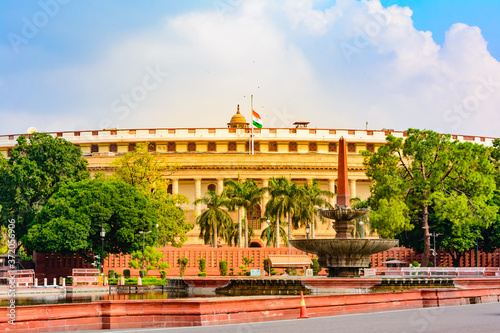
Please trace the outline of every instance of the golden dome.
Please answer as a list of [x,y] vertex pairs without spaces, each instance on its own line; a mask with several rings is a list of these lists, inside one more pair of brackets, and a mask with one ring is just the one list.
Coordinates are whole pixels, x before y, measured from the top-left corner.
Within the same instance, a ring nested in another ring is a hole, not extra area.
[[239,105],[238,105],[236,114],[232,116],[232,117],[229,124],[228,122],[228,127],[235,128],[244,128],[248,127],[248,124],[245,117],[241,114],[239,109]]

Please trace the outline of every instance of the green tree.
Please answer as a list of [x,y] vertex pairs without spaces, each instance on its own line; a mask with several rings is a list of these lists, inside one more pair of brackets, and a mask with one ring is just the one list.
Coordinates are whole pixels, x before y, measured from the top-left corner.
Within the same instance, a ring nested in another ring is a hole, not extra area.
[[[226,187],[226,192],[232,206],[239,208],[244,208],[244,220],[247,221],[247,213],[249,209],[256,206],[261,203],[263,196],[267,189],[258,187],[255,181],[248,179],[243,182],[237,181],[230,179],[224,183]],[[248,223],[245,223],[245,236],[244,247],[248,247],[249,244]],[[238,222],[239,230],[238,235],[241,235],[241,221],[240,217]]]
[[[25,238],[27,249],[43,252],[79,253],[88,258],[90,253],[101,253],[101,239],[100,234],[101,228],[105,228],[106,234],[104,245],[105,253],[129,253],[133,251],[142,249],[143,238],[137,232],[145,230],[151,230],[156,221],[154,211],[146,198],[133,187],[121,181],[84,180],[80,182],[66,184],[52,197],[37,216],[35,221]],[[152,244],[155,238],[150,234],[146,239],[148,244]]]
[[[239,227],[238,223],[232,223],[229,227],[225,229],[224,238],[225,242],[230,246],[239,246],[239,240],[243,238],[239,238]],[[252,227],[248,226],[248,237],[251,239],[256,236]],[[245,228],[246,228],[246,223],[244,220],[242,223]]]
[[437,220],[442,221],[448,220],[455,225],[462,227],[454,229],[465,231],[467,226],[488,226],[495,217],[498,206],[491,203],[495,187],[493,166],[489,159],[489,148],[471,143],[450,142],[450,135],[441,135],[432,131],[409,129],[405,140],[389,135],[385,146],[380,147],[374,154],[364,150],[366,174],[372,182],[370,202],[371,209],[370,223],[382,236],[391,237],[414,228],[418,220],[423,232],[423,250],[422,265],[427,267],[430,254],[429,209],[432,208]]
[[332,205],[328,202],[328,198],[334,197],[334,193],[326,190],[322,190],[318,181],[314,179],[311,183],[307,182],[302,188],[300,192],[302,194],[300,200],[301,203],[296,210],[295,218],[303,224],[310,224],[311,232],[311,237],[315,239],[315,229],[318,219],[325,223],[327,221],[322,217],[317,218],[319,209],[328,208],[332,208]]
[[[303,188],[292,182],[287,177],[274,178],[274,177],[269,180],[269,185],[268,190],[271,197],[266,206],[266,216],[273,217],[278,220],[277,229],[281,217],[288,217],[288,242],[292,237],[292,217],[294,213],[300,211],[301,207],[304,203],[301,199],[304,197]],[[276,247],[279,247],[279,236],[276,239]],[[276,229],[276,236],[280,232]],[[289,247],[291,245],[287,242]]]
[[[286,246],[288,246],[288,241],[287,234],[285,230],[282,226],[286,226],[287,222],[279,222],[280,226],[276,226],[278,220],[274,218],[269,218],[270,224],[267,228],[262,231],[261,236],[261,240],[265,241],[266,244],[268,244],[268,236],[269,238],[269,246],[274,243],[275,244],[279,243],[279,238],[281,238]],[[278,241],[276,236],[277,235],[276,231],[278,228],[279,232]]]
[[183,277],[187,266],[189,262],[189,259],[184,257],[182,258],[178,258],[178,263],[180,266],[180,277]]
[[[144,263],[146,270],[144,276],[147,276],[147,271],[157,269],[168,269],[172,267],[166,262],[162,261],[163,257],[163,253],[158,251],[155,247],[151,246],[146,246],[144,252]],[[136,269],[142,269],[143,257],[142,249],[132,252],[131,255],[131,259],[128,263],[128,267]]]
[[193,225],[186,222],[186,216],[184,212],[180,207],[184,204],[189,203],[188,198],[180,194],[172,195],[167,192],[169,181],[165,176],[171,174],[176,171],[176,166],[168,165],[166,159],[150,153],[147,148],[148,144],[141,143],[137,145],[135,150],[126,154],[121,158],[114,161],[112,164],[117,167],[112,177],[121,180],[133,186],[149,199],[156,212],[158,223],[158,238],[164,240],[165,244],[170,243],[176,247],[181,247],[187,239],[186,233],[193,229]]
[[21,136],[17,139],[17,144],[12,150],[8,160],[0,156],[0,190],[1,219],[2,225],[6,226],[9,219],[14,219],[16,223],[16,237],[18,244],[22,244],[37,215],[52,196],[65,184],[89,178],[89,173],[87,169],[87,162],[81,156],[82,154],[80,148],[65,140],[43,133],[33,133],[29,137]]
[[194,204],[202,203],[207,205],[208,209],[196,218],[196,222],[200,227],[200,232],[199,237],[204,240],[205,245],[211,243],[214,248],[216,248],[218,238],[223,237],[228,233],[226,231],[233,223],[228,211],[223,208],[230,207],[230,203],[224,192],[220,195],[218,195],[212,191],[208,191],[205,196],[194,201]]

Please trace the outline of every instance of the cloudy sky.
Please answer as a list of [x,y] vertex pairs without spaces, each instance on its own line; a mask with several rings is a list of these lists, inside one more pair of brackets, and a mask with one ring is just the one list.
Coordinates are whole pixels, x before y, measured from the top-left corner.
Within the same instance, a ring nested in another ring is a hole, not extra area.
[[0,1],[0,135],[26,132],[27,127],[35,126],[40,131],[58,131],[112,128],[225,127],[239,103],[248,120],[250,111],[250,95],[254,95],[254,109],[260,113],[265,127],[290,127],[295,120],[311,121],[310,127],[364,129],[392,128],[402,130],[412,127],[448,133],[499,137],[500,111],[500,0],[375,0],[367,1],[345,0],[209,0],[205,1],[41,0],[37,1]]

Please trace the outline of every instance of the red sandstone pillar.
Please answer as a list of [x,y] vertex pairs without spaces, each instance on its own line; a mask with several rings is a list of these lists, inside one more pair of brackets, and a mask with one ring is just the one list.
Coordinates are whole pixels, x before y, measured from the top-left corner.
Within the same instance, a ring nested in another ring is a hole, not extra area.
[[345,205],[350,206],[349,184],[348,182],[347,159],[347,155],[346,144],[345,140],[342,136],[339,141],[338,167],[337,193],[337,204],[341,206]]

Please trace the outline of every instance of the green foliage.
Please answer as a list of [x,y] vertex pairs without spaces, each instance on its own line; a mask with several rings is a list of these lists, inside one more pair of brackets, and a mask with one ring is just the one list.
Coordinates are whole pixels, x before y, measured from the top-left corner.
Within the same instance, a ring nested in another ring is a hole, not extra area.
[[[151,206],[144,196],[133,187],[121,181],[84,180],[79,182],[66,184],[60,187],[59,191],[53,195],[39,214],[25,238],[26,245],[29,249],[44,252],[79,253],[84,256],[88,256],[88,253],[101,253],[101,240],[100,233],[102,226],[106,232],[104,247],[105,253],[129,253],[136,250],[142,249],[142,237],[137,233],[142,230],[151,230],[156,220]],[[146,239],[146,243],[154,243],[154,237],[150,235]]]
[[247,257],[243,257],[244,265],[246,266],[248,266],[255,261],[253,260],[255,259]]
[[59,191],[61,187],[68,183],[88,179],[87,162],[81,156],[80,148],[61,138],[56,138],[44,133],[33,133],[29,137],[21,136],[17,139],[17,145],[12,149],[9,160],[0,155],[0,188],[1,224],[6,226],[9,219],[16,219],[16,240],[23,244],[28,231],[32,226],[38,213],[47,203],[52,196]]
[[[167,285],[168,283],[165,278],[159,279],[155,277],[147,277],[142,279],[142,285]],[[137,285],[137,278],[128,278],[126,279],[125,280],[125,285]],[[117,284],[119,280],[118,278],[113,278],[115,279],[109,279],[108,282],[109,285],[117,285]]]
[[415,267],[420,267],[420,263],[416,262],[418,261],[413,261],[412,266]]
[[200,277],[206,277],[207,275],[207,273],[205,272],[199,272],[198,275]]
[[124,278],[128,278],[126,279],[130,278],[131,274],[129,269],[125,269],[124,268],[123,273]]
[[287,269],[289,268],[285,269],[286,274],[293,276],[296,276],[297,274],[297,269]]
[[[260,204],[266,189],[258,187],[255,181],[248,179],[242,182],[241,182],[239,178],[237,182],[231,179],[224,182],[225,187],[224,191],[229,199],[231,210],[242,208],[244,208],[244,218],[246,221],[248,210]],[[243,247],[248,247],[250,237],[248,223],[244,223],[245,230],[244,235]],[[241,217],[238,222],[238,239],[242,226]]]
[[178,258],[178,263],[180,266],[180,275],[181,277],[184,276],[185,271],[189,261],[189,260],[190,259],[182,257],[184,258]]
[[[169,264],[165,262],[162,262],[163,257],[163,253],[158,251],[155,247],[150,246],[146,246],[144,252],[145,256],[145,260],[144,260],[147,270],[171,268]],[[143,259],[142,250],[138,250],[131,253],[131,259],[128,263],[129,267],[136,269],[142,269],[142,261]]]
[[148,273],[148,271],[146,270],[142,271],[144,270],[140,270],[139,273],[140,278],[143,279],[145,277],[147,277]]
[[234,276],[234,268],[230,268],[229,276]]
[[164,270],[160,270],[160,275],[161,279],[166,279],[167,275],[167,272]]
[[373,183],[369,203],[372,210],[370,217],[371,224],[383,237],[391,237],[409,232],[417,226],[421,229],[411,239],[423,239],[423,251],[422,266],[428,265],[430,253],[429,225],[431,221],[436,229],[445,229],[451,231],[452,236],[447,245],[449,250],[461,251],[470,247],[477,236],[476,229],[488,227],[495,218],[498,207],[493,201],[495,186],[495,169],[490,160],[490,148],[468,142],[450,142],[450,135],[443,135],[430,131],[409,129],[405,140],[389,135],[385,146],[380,147],[376,153],[362,152],[365,157],[366,174]]
[[233,222],[228,212],[224,208],[230,207],[230,203],[224,192],[220,195],[218,195],[212,191],[208,191],[203,198],[195,200],[194,204],[203,204],[207,205],[208,209],[196,218],[196,222],[200,227],[200,232],[199,237],[204,240],[204,244],[212,244],[212,246],[216,248],[218,244],[218,239],[225,236],[227,234],[226,230],[231,226]]
[[271,246],[281,239],[282,239],[285,246],[288,246],[288,240],[287,235],[285,229],[281,226],[285,226],[288,224],[285,222],[280,222],[279,231],[279,238],[277,241],[276,239],[276,227],[277,221],[276,219],[271,217],[269,220],[271,225],[266,228],[266,229],[262,231],[260,239],[261,238],[267,245],[269,240],[269,246]]
[[246,273],[248,270],[248,268],[244,265],[239,265],[238,268],[242,270],[240,271],[238,271],[237,274],[242,275],[246,275]]
[[313,271],[313,275],[315,276],[319,275],[318,274],[322,269],[323,268],[319,265],[318,260],[317,258],[312,258],[312,263],[310,267]]
[[219,265],[220,275],[223,276],[227,276],[228,272],[228,262],[224,260],[220,260],[222,261],[219,261]]
[[166,244],[169,243],[176,247],[181,247],[187,239],[186,233],[192,229],[193,225],[186,222],[186,215],[180,206],[189,203],[188,198],[182,194],[173,195],[167,194],[167,188],[170,181],[164,176],[173,173],[177,167],[168,165],[166,159],[150,153],[147,149],[147,144],[137,144],[135,151],[126,154],[121,158],[114,161],[112,164],[118,166],[113,175],[114,178],[122,180],[138,189],[141,193],[147,197],[156,213],[158,226],[158,238]]
[[108,275],[108,277],[109,279],[116,278],[116,274],[114,270],[109,270]]
[[206,270],[206,260],[205,258],[201,258],[197,260],[199,270],[201,271],[199,272],[205,272]]

